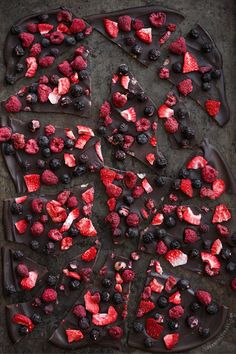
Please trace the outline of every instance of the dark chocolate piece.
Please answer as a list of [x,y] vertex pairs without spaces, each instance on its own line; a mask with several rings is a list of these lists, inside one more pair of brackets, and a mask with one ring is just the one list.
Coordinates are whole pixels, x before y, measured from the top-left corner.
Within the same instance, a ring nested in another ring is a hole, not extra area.
[[[184,17],[181,13],[154,5],[153,6],[137,7],[113,12],[93,15],[85,17],[85,20],[92,25],[95,29],[117,45],[137,60],[146,66],[148,66],[159,58],[160,54],[159,52],[160,48],[169,38],[179,24],[183,21]],[[151,14],[151,22],[149,19]]]

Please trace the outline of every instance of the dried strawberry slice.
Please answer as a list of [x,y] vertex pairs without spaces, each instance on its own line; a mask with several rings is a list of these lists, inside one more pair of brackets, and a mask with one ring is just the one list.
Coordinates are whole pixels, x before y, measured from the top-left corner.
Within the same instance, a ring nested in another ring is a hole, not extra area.
[[200,169],[204,168],[207,164],[207,160],[202,157],[204,156],[198,155],[200,156],[196,156],[189,161],[187,165],[187,169]]
[[66,237],[62,239],[61,243],[60,248],[62,251],[67,250],[71,247],[72,247],[73,243],[73,239],[70,237]]
[[150,281],[149,286],[153,292],[160,293],[161,293],[164,288],[164,286],[160,283],[158,282],[156,278],[154,278]]
[[15,223],[15,226],[19,234],[24,234],[26,232],[28,225],[27,221],[24,219],[20,220]]
[[149,318],[146,320],[145,327],[146,331],[148,335],[149,336],[154,339],[157,340],[160,336],[164,329],[164,327],[159,324],[158,321],[153,318]]
[[30,271],[28,277],[23,278],[20,282],[21,287],[26,290],[30,290],[35,287],[38,277],[38,273],[34,271]]
[[66,332],[65,330],[67,337],[67,339],[68,343],[77,342],[83,339],[84,337],[83,333],[80,330],[76,329],[66,329]]
[[77,208],[76,208],[72,210],[68,215],[60,230],[61,234],[62,233],[66,231],[68,231],[72,224],[74,220],[75,220],[79,217],[80,213],[79,209]]
[[88,189],[84,192],[83,192],[81,196],[83,200],[86,204],[92,203],[94,200],[94,188],[92,187]]
[[108,313],[101,313],[93,314],[92,319],[92,323],[97,326],[105,326],[115,322],[117,320],[118,314],[114,307],[113,306],[109,306],[108,311]]
[[28,192],[33,192],[37,191],[40,187],[40,175],[38,174],[33,174],[29,175],[25,175],[24,178],[24,179]]
[[87,291],[84,296],[85,307],[87,311],[88,311],[94,315],[99,313],[99,305],[95,300],[93,296],[90,291]]
[[179,333],[174,333],[172,334],[168,334],[163,337],[163,340],[167,349],[170,350],[176,346],[177,343],[178,345],[179,339]]
[[63,269],[63,274],[64,274],[68,277],[79,280],[81,279],[81,277],[77,272],[71,271],[68,269]]
[[58,223],[63,222],[66,220],[67,216],[66,210],[62,207],[61,208],[61,204],[57,201],[53,200],[46,204],[46,209],[53,222]]
[[97,235],[97,232],[91,220],[85,217],[81,219],[75,224],[81,235],[84,236],[93,237]]
[[95,259],[97,255],[97,251],[96,247],[92,246],[81,255],[81,259],[86,262],[89,262]]
[[231,219],[231,214],[229,210],[225,204],[220,204],[215,207],[215,209],[214,214],[212,219],[212,223],[214,224],[217,223],[221,223],[227,221]]
[[31,319],[27,316],[20,313],[16,313],[12,318],[12,322],[16,324],[22,325],[27,327],[30,332],[34,329],[34,325]]
[[151,301],[149,301],[141,300],[139,304],[138,310],[137,313],[137,317],[141,317],[145,314],[151,311],[155,308],[155,304]]
[[186,264],[188,260],[188,256],[184,253],[181,251],[177,249],[175,249],[167,252],[165,256],[165,259],[170,262],[170,264],[174,267]]

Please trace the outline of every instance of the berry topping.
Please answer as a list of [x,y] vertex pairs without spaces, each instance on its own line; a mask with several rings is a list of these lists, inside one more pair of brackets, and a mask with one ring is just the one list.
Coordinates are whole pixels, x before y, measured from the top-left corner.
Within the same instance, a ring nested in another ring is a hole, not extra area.
[[220,110],[221,104],[221,102],[220,101],[212,100],[206,100],[205,105],[206,110],[208,114],[212,117],[216,117],[218,114]]
[[193,88],[192,84],[192,80],[190,79],[186,79],[184,80],[179,83],[177,87],[180,93],[184,95],[185,96],[186,96],[190,93],[192,92]]
[[179,55],[187,53],[186,52],[186,45],[184,37],[180,37],[180,38],[170,44],[172,45],[169,46],[169,50],[174,53]]
[[106,18],[103,21],[104,26],[107,33],[111,38],[116,38],[118,35],[119,30],[118,25],[118,23],[114,21],[110,20]]
[[199,302],[205,305],[209,305],[211,303],[212,299],[212,297],[210,293],[206,291],[202,290],[197,290],[199,291],[196,291],[195,295]]
[[138,38],[143,42],[149,44],[153,43],[152,42],[152,29],[150,28],[144,28],[137,30],[135,33]]
[[158,321],[153,318],[148,318],[145,325],[146,333],[152,338],[156,340],[159,338],[164,328],[158,322]]

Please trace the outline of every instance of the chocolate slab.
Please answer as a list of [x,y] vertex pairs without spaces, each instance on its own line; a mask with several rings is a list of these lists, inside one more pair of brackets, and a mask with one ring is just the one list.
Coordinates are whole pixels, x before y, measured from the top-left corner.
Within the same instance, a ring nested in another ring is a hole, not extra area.
[[[92,345],[108,346],[116,349],[120,349],[122,339],[125,337],[125,319],[127,315],[127,307],[129,299],[131,283],[133,279],[125,282],[122,279],[123,272],[126,270],[132,270],[132,263],[125,258],[116,256],[108,256],[103,267],[102,267],[97,275],[94,279],[93,283],[87,286],[65,318],[50,338],[50,342],[63,349],[76,349]],[[86,317],[89,321],[90,325],[88,329],[83,329],[78,326],[78,318],[73,313],[74,306],[80,304],[84,306],[84,295],[89,292],[92,294],[99,292],[100,296],[103,291],[108,291],[111,299],[106,302],[101,300],[99,303],[99,313],[108,313],[108,308],[112,305],[117,313],[117,318],[108,325],[100,326],[92,323],[92,315],[88,310],[86,313]],[[84,337],[80,341],[68,343],[66,333],[66,329],[80,329]],[[115,338],[109,335],[108,329],[117,326],[122,330],[123,336]],[[92,340],[90,336],[90,330],[99,330],[100,334],[96,340]],[[113,298],[114,294],[121,294],[123,299],[122,303],[118,304],[114,302]],[[110,287],[105,287],[103,284],[104,279],[109,279],[111,283]]]
[[[9,85],[24,77],[29,78],[35,77],[38,72],[45,72],[45,68],[40,68],[39,59],[48,56],[52,56],[56,58],[69,51],[77,45],[79,44],[79,37],[74,33],[67,34],[68,30],[76,16],[64,7],[62,7],[47,12],[28,15],[16,22],[11,28],[6,39],[4,49],[4,58],[6,69],[6,81]],[[29,33],[27,26],[28,24],[35,25],[34,39],[30,47],[22,48],[20,40],[18,36],[20,32]],[[63,33],[64,38],[60,44],[56,44],[50,43],[50,35],[56,31]],[[57,14],[63,10],[69,12],[71,19],[68,21],[63,20],[59,22],[57,19]],[[45,30],[45,33],[40,34],[38,27],[37,29],[38,24],[48,24],[54,26],[49,31]],[[32,74],[32,69],[27,72],[27,60],[35,58],[35,64],[38,68],[33,70]],[[39,54],[33,55],[31,48],[37,43],[41,46]],[[87,30],[90,25],[86,24],[86,28],[81,32],[81,40],[89,34],[91,30]],[[49,45],[40,45],[43,39],[49,39]],[[73,45],[69,45],[66,41],[68,39],[73,40]],[[21,50],[17,50],[18,56],[15,49],[18,46]],[[19,71],[18,67],[22,68]]]
[[[44,157],[39,149],[37,154],[29,154],[22,150],[17,150],[11,155],[6,155],[5,150],[8,145],[6,142],[2,144],[2,152],[4,160],[18,193],[24,193],[27,189],[24,177],[31,174],[37,174],[41,175],[46,169],[50,169],[49,161],[55,158],[59,159],[61,163],[59,170],[54,172],[59,178],[64,174],[69,174],[69,182],[76,176],[75,167],[78,166],[85,167],[81,170],[81,174],[87,171],[98,171],[103,165],[103,159],[100,150],[100,140],[94,136],[92,131],[90,128],[86,127],[92,135],[91,137],[87,136],[88,140],[83,147],[66,149],[64,145],[64,150],[58,153],[53,153],[48,157]],[[1,119],[2,126],[9,126],[13,133],[19,133],[24,135],[26,139],[33,139],[37,140],[41,136],[45,135],[44,127],[41,127],[33,132],[29,130],[28,125],[22,121],[5,117]],[[64,129],[60,128],[56,128],[55,134],[48,136],[49,140],[56,136],[61,138],[65,141],[68,137],[68,132]],[[76,165],[74,167],[70,167],[65,164],[64,157],[64,153],[66,153],[74,155]],[[69,132],[72,132],[72,140],[77,137],[85,137],[86,133],[82,135],[76,132],[75,128],[71,129],[69,127]],[[37,164],[38,159],[45,161],[45,165],[43,168],[39,168]],[[25,162],[27,162],[28,167],[25,170]]]
[[[30,258],[24,256],[18,260],[14,255],[14,251],[12,249],[4,247],[2,250],[2,256],[3,278],[3,287],[5,295],[8,296],[22,292],[29,293],[34,293],[42,283],[43,279],[48,271],[46,267],[36,262]],[[28,289],[24,286],[20,285],[23,278],[26,279],[25,277],[19,275],[16,269],[17,265],[22,264],[22,263],[28,267],[29,272],[33,272],[37,273],[37,280],[35,286],[32,288]],[[9,292],[9,288],[13,286],[15,290],[14,293]]]
[[[172,68],[172,65],[177,62],[183,63],[183,57],[170,52],[169,57],[164,63],[164,67],[169,69],[170,74],[169,81],[177,86],[181,81],[189,78],[192,80],[193,90],[188,96],[195,100],[206,112],[205,104],[207,100],[215,100],[221,103],[218,114],[212,118],[214,120],[222,127],[230,120],[230,114],[229,107],[227,102],[223,69],[223,63],[221,54],[210,34],[202,27],[199,24],[194,27],[199,33],[199,37],[194,40],[188,35],[185,36],[187,51],[189,52],[196,58],[199,67],[209,67],[209,70],[219,70],[220,74],[220,79],[212,79],[210,82],[210,88],[208,91],[204,91],[201,87],[201,73],[198,71],[194,71],[186,74],[180,73],[175,73]],[[209,43],[212,47],[211,53],[204,53],[202,50],[202,44]]]
[[[184,16],[180,13],[174,10],[158,7],[160,6],[152,5],[154,6],[137,7],[128,9],[120,10],[113,12],[93,15],[85,17],[85,20],[92,25],[95,29],[117,45],[145,66],[149,66],[152,62],[149,56],[149,52],[153,49],[160,50],[160,48],[169,38],[178,25],[184,20]],[[151,28],[152,32],[152,43],[144,43],[135,36],[135,31],[133,28],[133,24],[131,30],[127,32],[120,30],[117,37],[113,38],[107,34],[103,24],[103,19],[108,19],[117,23],[120,16],[126,16],[124,15],[132,17],[132,24],[136,20],[140,20],[144,23],[144,28]],[[160,12],[166,14],[166,21],[159,27],[152,26],[149,20],[149,16],[153,13],[158,13]],[[133,47],[137,44],[141,47],[141,51],[140,56],[133,52]],[[127,45],[127,38],[130,38],[135,41]]]
[[[141,333],[136,333],[132,327],[129,331],[128,344],[131,347],[146,351],[157,353],[176,352],[182,352],[196,348],[215,338],[218,334],[222,332],[227,320],[228,308],[222,305],[218,305],[218,311],[215,315],[207,313],[205,305],[201,304],[199,310],[195,313],[191,311],[190,306],[192,303],[197,301],[194,290],[190,287],[189,289],[181,291],[177,286],[172,287],[171,291],[165,290],[166,280],[173,275],[167,274],[159,274],[155,273],[155,275],[149,275],[147,278],[145,287],[149,287],[151,281],[156,281],[163,287],[163,291],[157,292],[151,291],[150,297],[143,297],[144,301],[150,301],[155,304],[154,309],[141,317],[136,317],[136,321],[142,323],[145,328],[147,318],[153,318],[158,320],[163,329],[158,339],[152,339],[144,329]],[[169,302],[165,308],[162,308],[156,304],[159,297],[164,296],[168,299],[173,294],[178,291],[180,292],[181,304],[184,310],[183,316],[177,320],[178,324],[178,328],[174,330],[169,329],[167,322],[171,320],[168,314],[169,310],[174,304]],[[179,334],[179,342],[170,349],[166,349],[163,339],[168,334]],[[191,328],[187,323],[188,316],[193,316],[198,318],[198,324],[195,328]],[[201,337],[198,332],[198,327],[209,328],[210,332],[208,338]],[[152,344],[151,346],[145,346],[144,342],[147,338],[151,340]],[[161,322],[161,316],[163,316],[163,322]],[[174,277],[177,282],[179,279]]]

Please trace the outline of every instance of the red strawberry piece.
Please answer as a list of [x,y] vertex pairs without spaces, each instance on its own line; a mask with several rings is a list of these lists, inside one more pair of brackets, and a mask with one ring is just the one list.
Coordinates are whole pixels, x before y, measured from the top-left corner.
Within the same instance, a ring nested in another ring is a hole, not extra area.
[[170,51],[176,54],[181,55],[186,53],[186,43],[184,37],[179,37],[178,39],[170,44],[169,49]]
[[100,108],[100,110],[99,117],[101,118],[105,118],[110,115],[111,111],[110,103],[108,101],[104,101],[104,102]]
[[136,32],[136,30],[140,30],[140,29],[144,28],[144,24],[142,20],[136,18],[136,20],[135,18],[132,22],[132,27]]
[[30,290],[34,288],[36,284],[38,278],[38,274],[34,271],[30,271],[28,275],[28,277],[24,277],[20,282],[21,287],[26,290]]
[[181,179],[180,187],[181,191],[191,198],[193,197],[193,192],[192,183],[190,179]]
[[190,207],[181,206],[177,208],[177,215],[179,216],[180,220],[183,220],[193,225],[200,225],[201,221],[201,214],[196,215],[194,214],[193,213]]
[[75,136],[73,132],[70,128],[65,128],[65,132],[67,137],[72,140],[76,140]]
[[167,29],[171,32],[175,32],[177,27],[177,25],[173,23],[169,23],[167,27]]
[[116,200],[113,196],[113,198],[110,198],[107,200],[107,204],[110,212],[114,211],[116,206]]
[[30,47],[33,42],[35,37],[34,36],[33,34],[25,32],[21,32],[18,37],[19,37],[20,40],[23,47],[26,48]]
[[67,203],[67,207],[71,209],[77,207],[78,205],[78,201],[76,197],[75,196],[71,196],[70,198],[69,196]]
[[177,281],[173,276],[169,276],[166,281],[165,286],[165,290],[168,292],[170,292],[177,283]]
[[46,56],[42,57],[38,60],[39,64],[42,68],[46,68],[52,65],[55,60],[55,57],[53,56]]
[[81,196],[83,200],[87,203],[92,203],[94,199],[94,188],[92,187],[90,188],[83,193],[82,194]]
[[199,291],[196,291],[195,295],[199,302],[205,305],[209,305],[211,303],[212,299],[212,297],[210,293],[206,291],[202,290],[197,290]]
[[[37,61],[35,57],[31,56],[32,57],[28,57],[25,59],[27,67],[27,70],[25,74],[25,77],[29,77],[30,78],[34,77],[37,71],[38,67]],[[27,98],[28,100],[30,96],[28,94]]]
[[40,175],[36,174],[32,174],[30,175],[25,175],[24,177],[24,181],[26,185],[28,192],[33,192],[37,191],[40,187]]
[[49,83],[49,78],[47,77],[49,76],[44,75],[40,76],[40,77],[38,81],[38,83],[42,84],[46,84]]
[[159,74],[159,78],[162,79],[168,79],[170,76],[170,72],[168,68],[160,68]]
[[97,235],[97,232],[91,220],[87,218],[83,217],[85,218],[80,219],[76,224],[76,226],[82,236],[87,236],[92,237]]
[[219,224],[217,224],[216,227],[218,234],[223,237],[228,237],[229,235],[229,230],[226,226]]
[[57,199],[58,202],[62,205],[64,205],[67,201],[71,193],[69,190],[66,190],[62,191],[62,192],[58,194]]
[[100,176],[102,183],[106,186],[112,183],[116,177],[116,172],[112,170],[106,168],[102,168],[100,171]]
[[21,197],[16,197],[15,200],[16,203],[19,204],[23,203],[28,197],[29,196],[19,196]]
[[136,112],[134,108],[135,107],[129,107],[129,108],[120,112],[121,115],[126,121],[131,122],[136,122]]
[[188,256],[184,253],[181,251],[177,249],[173,249],[173,250],[168,251],[165,256],[165,259],[170,262],[170,264],[174,267],[186,264],[188,260]]
[[52,302],[57,300],[57,293],[54,289],[50,288],[46,288],[43,292],[41,298],[42,296],[42,299],[46,302]]
[[44,103],[48,101],[48,97],[49,95],[52,91],[52,89],[48,86],[44,84],[39,84],[37,89],[38,97],[40,102]]
[[172,318],[177,319],[182,317],[184,313],[184,308],[182,306],[178,305],[176,305],[169,309],[168,314],[170,318]]
[[80,135],[75,144],[75,147],[78,149],[83,149],[84,147],[90,139],[92,137],[88,135]]
[[[34,57],[35,57],[41,53],[42,49],[42,48],[40,43],[36,43],[31,47],[30,51],[30,55]],[[27,59],[29,59],[28,57]]]
[[124,182],[127,188],[131,189],[134,188],[135,185],[137,181],[137,175],[133,172],[129,171],[124,174]]
[[106,192],[109,197],[113,197],[118,198],[122,193],[122,188],[114,184],[108,184],[106,188]]
[[206,100],[205,104],[205,108],[208,114],[212,117],[216,117],[218,114],[220,110],[221,104],[221,102],[220,101],[212,100]]
[[97,254],[97,250],[96,247],[92,246],[81,255],[81,259],[86,262],[89,262],[95,259]]
[[45,134],[46,136],[50,136],[54,134],[56,130],[54,126],[49,124],[50,125],[46,125],[44,129]]
[[131,30],[131,24],[132,20],[130,16],[126,15],[122,15],[124,16],[119,16],[118,20],[118,24],[120,29],[125,32],[130,32]]
[[178,305],[181,303],[181,295],[179,291],[178,291],[174,293],[169,297],[168,301],[171,303],[175,303],[173,304]]
[[66,329],[66,332],[65,330],[67,337],[67,339],[68,343],[77,342],[83,339],[84,337],[83,333],[80,330],[76,329]]
[[153,190],[152,186],[150,185],[147,179],[148,178],[144,178],[142,181],[142,186],[146,192],[147,193],[151,193]]
[[85,307],[87,311],[88,311],[94,315],[99,313],[99,305],[95,298],[93,296],[90,291],[87,291],[84,296]]
[[34,236],[36,236],[36,237],[41,235],[44,231],[44,225],[39,221],[35,221],[32,225],[30,229],[31,234]]
[[212,223],[219,223],[230,220],[231,218],[231,214],[229,210],[225,204],[220,204],[215,207],[215,209],[214,214],[212,219]]
[[233,291],[236,291],[236,277],[234,277],[231,282],[231,287]]
[[66,231],[68,231],[72,224],[74,220],[75,220],[79,217],[80,213],[78,208],[76,208],[72,210],[68,215],[61,228],[60,227],[60,232],[63,233]]
[[54,27],[53,25],[46,23],[41,23],[39,24],[38,25],[38,29],[41,35],[43,35],[49,33]]
[[38,214],[42,213],[44,205],[44,200],[41,198],[37,198],[33,199],[33,200],[31,204],[31,207],[34,213],[38,213]]
[[65,24],[61,23],[57,26],[56,30],[63,33],[68,33],[69,31],[69,29]]
[[190,228],[186,228],[184,231],[184,242],[189,244],[194,243],[199,240],[199,238],[196,231]]
[[161,105],[158,110],[158,117],[161,118],[168,118],[173,117],[174,113],[174,110],[170,108],[167,105],[163,104],[165,105]]
[[6,126],[4,127],[0,127],[0,142],[5,142],[9,140],[10,140],[12,132],[11,128]]
[[108,334],[114,339],[119,339],[123,336],[124,332],[122,328],[118,326],[116,326],[108,328]]
[[142,196],[144,193],[145,192],[142,186],[135,186],[132,192],[132,197],[136,199]]
[[179,83],[177,87],[180,93],[184,95],[185,96],[186,96],[190,93],[191,93],[193,89],[192,80],[190,79],[186,79],[180,82]]
[[164,286],[160,283],[158,282],[156,278],[154,278],[150,281],[149,286],[152,289],[150,290],[156,293],[161,293],[164,288]]
[[59,22],[63,21],[67,22],[71,22],[72,20],[72,13],[70,11],[66,10],[60,10],[57,14],[57,21]]
[[75,20],[74,18],[70,27],[70,32],[72,33],[76,33],[84,31],[86,27],[86,24],[84,20],[80,18],[75,18]]
[[168,334],[163,337],[163,340],[167,349],[170,350],[176,346],[178,344],[179,340],[179,333],[175,333],[171,334]]
[[42,183],[46,185],[57,185],[59,181],[58,177],[51,171],[50,170],[46,170],[42,173],[41,177]]
[[31,33],[36,33],[38,30],[38,25],[35,23],[28,23],[27,26],[27,31]]
[[68,78],[64,77],[58,80],[58,94],[60,95],[64,95],[68,93],[70,89],[70,80]]
[[57,66],[58,71],[62,74],[67,77],[70,77],[73,73],[72,67],[71,66],[69,62],[67,61],[63,61],[62,63]]
[[114,93],[113,93],[112,97],[112,101],[115,106],[119,108],[123,107],[126,104],[127,100],[127,96],[124,94],[119,93],[121,92],[116,92]]
[[49,240],[50,239],[56,241],[61,241],[63,237],[62,233],[57,229],[51,229],[48,233]]
[[94,133],[92,129],[86,126],[80,125],[75,126],[77,127],[78,133],[80,135],[86,135],[92,137],[90,136],[94,136]]
[[226,187],[224,180],[220,179],[217,179],[213,182],[212,187],[215,199],[216,198],[217,198],[222,195],[225,191]]
[[202,261],[207,263],[207,265],[210,269],[210,270],[214,271],[214,275],[218,274],[218,273],[220,269],[221,265],[219,261],[216,256],[206,252],[201,252],[201,257]]
[[84,306],[79,304],[80,305],[75,305],[73,309],[73,313],[76,317],[81,318],[87,317],[86,316],[86,311]]
[[58,223],[63,222],[66,220],[67,216],[66,210],[62,207],[61,208],[61,204],[58,201],[52,200],[46,204],[46,209],[53,222]]
[[128,75],[123,75],[120,79],[121,86],[125,89],[128,89],[129,85],[130,79]]
[[151,301],[149,301],[141,300],[139,304],[138,312],[137,313],[137,317],[141,317],[145,314],[151,311],[155,308],[155,304]]
[[112,229],[116,229],[119,226],[120,222],[120,217],[118,213],[112,212],[108,214],[105,219],[105,222],[107,222],[111,224]]
[[32,155],[38,153],[39,149],[37,142],[35,139],[29,139],[26,143],[25,148],[25,152]]
[[211,166],[210,165],[206,165],[202,170],[202,172],[201,170],[203,180],[208,183],[211,183],[215,181],[218,175],[218,171]]
[[138,214],[134,213],[131,213],[127,216],[126,221],[127,225],[131,227],[135,227],[138,226],[140,222],[140,218],[139,218]]
[[92,323],[97,326],[105,326],[115,322],[117,320],[118,314],[114,307],[113,306],[109,306],[108,311],[108,313],[101,313],[93,314],[92,319]]
[[55,31],[51,33],[49,38],[51,43],[54,44],[58,45],[62,43],[64,40],[64,34],[60,31]]
[[67,165],[69,167],[74,167],[76,166],[76,162],[75,158],[73,154],[64,153],[64,161],[65,165]]
[[62,152],[62,151],[64,147],[64,140],[60,137],[53,137],[50,141],[50,148],[53,153],[58,153]]
[[168,251],[168,249],[165,243],[163,243],[165,242],[161,240],[157,242],[156,245],[155,250],[158,255],[162,255],[167,253],[166,252]]
[[207,164],[207,160],[202,157],[204,156],[198,155],[200,156],[196,156],[189,161],[187,165],[187,169],[200,169],[204,168]]
[[145,43],[150,44],[152,43],[152,28],[144,28],[137,30],[135,33],[136,35],[141,41]]
[[206,187],[202,187],[200,190],[200,197],[203,198],[207,197],[208,198],[214,200],[216,199],[215,193],[211,189]]
[[222,241],[221,243],[220,239],[216,239],[213,243],[211,249],[211,254],[214,255],[219,255],[222,249]]
[[30,332],[34,329],[34,325],[30,318],[27,316],[20,313],[17,313],[13,315],[12,320],[13,323],[21,325],[26,326]]
[[104,21],[103,22],[105,30],[110,37],[112,38],[116,38],[118,35],[119,30],[118,25],[118,23],[114,21],[110,20],[106,18],[102,20]]
[[13,113],[20,112],[22,107],[22,103],[21,102],[17,96],[10,96],[7,100],[5,104],[5,108],[7,112],[11,112]]
[[164,126],[165,129],[168,133],[173,134],[177,132],[179,127],[179,124],[177,120],[173,117],[169,118],[168,117],[165,121]]
[[147,335],[156,340],[159,338],[164,328],[158,322],[158,321],[153,318],[149,318],[146,320],[145,327]]
[[187,73],[200,70],[196,59],[190,52],[186,52],[184,55],[183,72],[183,73]]
[[63,274],[64,274],[68,277],[79,280],[81,279],[81,277],[78,273],[73,271],[69,271],[68,269],[63,269]]
[[87,63],[82,56],[76,56],[74,60],[71,63],[72,68],[79,71],[82,70],[86,69],[87,67]]
[[152,26],[156,28],[159,28],[165,25],[166,21],[166,14],[163,12],[158,12],[156,13],[151,13],[149,17],[149,20]]
[[64,237],[61,242],[60,248],[62,251],[67,250],[73,245],[73,239],[70,237]]
[[157,225],[161,225],[163,223],[164,217],[162,213],[156,213],[153,217],[152,222],[151,220],[151,224],[157,226]]
[[97,142],[96,142],[95,146],[95,150],[97,155],[102,162],[104,162],[104,159],[102,153],[101,146],[101,142],[99,141]]

